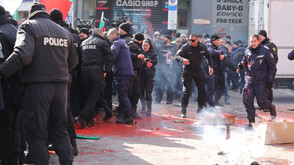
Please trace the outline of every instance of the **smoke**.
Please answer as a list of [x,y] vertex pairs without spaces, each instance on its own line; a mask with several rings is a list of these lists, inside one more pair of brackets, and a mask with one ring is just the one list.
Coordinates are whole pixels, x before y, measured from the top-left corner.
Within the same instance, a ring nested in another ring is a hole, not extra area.
[[[230,138],[226,141],[226,129],[224,125],[219,125],[220,123],[214,125],[210,125],[211,123],[206,120],[216,114],[209,112],[202,113],[203,119],[201,122],[204,126],[203,138],[206,145],[211,146],[216,146],[220,150],[215,154],[224,155],[225,161],[229,164],[250,164],[259,157],[261,157],[266,151],[264,144],[265,144],[265,138],[267,126],[266,124],[261,124],[253,128],[255,129],[251,131],[247,131],[243,128],[231,126]],[[200,125],[200,123],[195,123],[196,125]]]

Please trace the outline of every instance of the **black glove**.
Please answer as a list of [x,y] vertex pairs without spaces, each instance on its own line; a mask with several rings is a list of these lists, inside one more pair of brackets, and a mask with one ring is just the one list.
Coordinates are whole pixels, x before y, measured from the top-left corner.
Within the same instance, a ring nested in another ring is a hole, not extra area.
[[273,83],[272,82],[268,82],[267,84],[267,88],[272,88],[273,87]]

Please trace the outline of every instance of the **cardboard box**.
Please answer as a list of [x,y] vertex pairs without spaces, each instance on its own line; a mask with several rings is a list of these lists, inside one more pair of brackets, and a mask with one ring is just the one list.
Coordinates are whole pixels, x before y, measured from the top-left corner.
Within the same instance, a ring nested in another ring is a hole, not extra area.
[[266,133],[265,138],[265,144],[277,144],[290,143],[294,143],[294,122],[283,121],[281,122],[268,122],[267,125]]

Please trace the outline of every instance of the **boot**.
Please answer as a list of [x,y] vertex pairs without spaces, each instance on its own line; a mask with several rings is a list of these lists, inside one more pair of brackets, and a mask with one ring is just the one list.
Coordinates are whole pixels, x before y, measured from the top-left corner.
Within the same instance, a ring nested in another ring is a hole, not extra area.
[[203,106],[198,106],[197,113],[199,114],[203,112]]
[[182,107],[181,113],[181,117],[184,118],[186,118],[186,107]]
[[81,128],[87,128],[85,119],[81,117],[79,117],[78,120],[78,124],[80,124]]
[[76,156],[78,155],[78,150],[76,142],[76,139],[74,138],[69,139],[71,140],[71,143],[73,147],[73,151],[75,157]]
[[276,109],[275,105],[272,104],[270,109],[269,109],[272,120],[273,119],[277,118],[276,117]]
[[116,112],[116,124],[122,124],[123,122],[123,118],[124,120],[125,113],[124,109],[121,108],[117,110],[119,111]]
[[249,120],[249,124],[245,127],[245,130],[249,131],[253,130],[252,122],[253,123],[255,123],[255,118],[251,119],[247,119]]
[[141,113],[144,114],[145,114],[146,108],[146,106],[145,99],[140,99],[140,100],[142,106]]
[[148,101],[147,103],[146,101],[147,108],[146,116],[147,114],[147,116],[151,116],[152,108],[152,102]]
[[135,107],[132,107],[133,118],[136,119],[140,119],[141,117],[141,115],[140,117],[136,111],[137,107],[138,106],[133,106]]
[[94,119],[92,117],[86,120],[87,127],[88,126],[89,127],[93,127],[94,125]]
[[122,121],[122,124],[131,124],[132,126],[133,122],[133,115],[132,114],[126,113]]
[[110,119],[112,116],[112,110],[109,106],[108,108],[108,105],[106,105],[103,107],[106,113],[104,118],[103,119],[104,121]]

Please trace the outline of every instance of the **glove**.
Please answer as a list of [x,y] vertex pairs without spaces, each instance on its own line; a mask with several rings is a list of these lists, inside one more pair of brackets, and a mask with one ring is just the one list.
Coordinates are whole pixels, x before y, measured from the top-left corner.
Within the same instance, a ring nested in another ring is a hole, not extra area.
[[272,82],[268,82],[267,84],[267,88],[272,88],[273,87],[273,83]]

